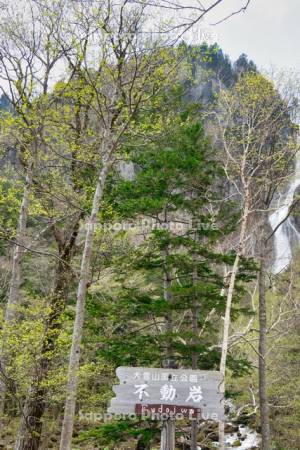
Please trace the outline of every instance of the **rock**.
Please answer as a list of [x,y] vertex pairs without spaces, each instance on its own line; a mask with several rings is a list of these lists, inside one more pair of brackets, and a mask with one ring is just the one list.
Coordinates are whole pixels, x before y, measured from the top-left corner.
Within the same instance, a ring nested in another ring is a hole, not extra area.
[[233,446],[231,447],[237,447],[241,446],[241,441],[239,440],[234,441],[231,445]]
[[236,420],[236,422],[240,425],[251,426],[251,425],[255,419],[255,415],[253,414],[250,415],[245,412],[241,414],[240,414]]
[[197,434],[197,441],[201,442],[202,441],[206,438],[206,433],[203,432],[205,431],[201,431],[201,432]]
[[225,433],[227,434],[231,434],[236,433],[240,430],[239,429],[238,425],[230,424],[232,423],[227,423],[225,426]]
[[219,440],[219,436],[217,432],[213,432],[215,433],[209,433],[209,438],[211,441],[218,442]]
[[213,422],[203,422],[205,423],[200,423],[199,427],[199,431],[197,437],[198,441],[200,442],[208,438],[209,436],[209,440],[218,440],[218,424]]

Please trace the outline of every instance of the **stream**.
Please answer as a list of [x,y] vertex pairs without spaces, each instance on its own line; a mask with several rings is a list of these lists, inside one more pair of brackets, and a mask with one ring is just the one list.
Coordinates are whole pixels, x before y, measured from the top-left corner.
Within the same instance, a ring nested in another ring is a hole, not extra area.
[[[260,444],[260,436],[257,432],[246,426],[240,424],[238,433],[226,434],[226,449],[245,450],[258,449]],[[240,443],[240,445],[237,444]],[[234,444],[234,446],[231,445]]]

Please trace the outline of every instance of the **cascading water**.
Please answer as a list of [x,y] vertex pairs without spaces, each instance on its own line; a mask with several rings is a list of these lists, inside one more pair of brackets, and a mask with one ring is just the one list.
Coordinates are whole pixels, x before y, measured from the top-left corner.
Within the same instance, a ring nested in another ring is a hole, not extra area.
[[292,258],[292,243],[295,242],[300,243],[300,234],[297,230],[293,222],[293,220],[290,216],[284,221],[288,214],[289,209],[292,204],[295,192],[300,183],[300,160],[297,158],[295,173],[289,185],[284,193],[280,195],[277,204],[277,208],[275,212],[270,215],[269,220],[273,230],[283,221],[282,225],[279,226],[274,235],[275,258],[272,269],[273,273],[277,274],[283,271],[289,264]]

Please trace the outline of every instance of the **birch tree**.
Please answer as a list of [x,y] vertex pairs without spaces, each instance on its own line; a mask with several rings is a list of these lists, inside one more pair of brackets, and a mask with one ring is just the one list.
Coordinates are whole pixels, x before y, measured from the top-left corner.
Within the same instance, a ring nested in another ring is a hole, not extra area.
[[[240,260],[243,255],[256,255],[256,249],[260,249],[258,258],[260,266],[259,283],[260,352],[259,361],[260,397],[261,419],[263,443],[263,450],[269,449],[268,407],[266,397],[266,377],[265,364],[266,350],[265,343],[266,321],[265,289],[266,267],[267,262],[266,233],[268,229],[268,212],[277,189],[291,173],[296,150],[295,137],[295,126],[290,118],[295,105],[293,96],[283,99],[277,91],[272,83],[261,75],[254,73],[245,73],[230,91],[222,91],[220,95],[218,121],[219,139],[223,146],[226,158],[224,168],[232,187],[233,194],[238,200],[241,210],[240,228],[236,253],[236,259],[231,274],[227,294],[227,301],[224,321],[220,370],[224,378],[221,391],[225,392],[225,374],[228,349],[231,310],[234,287],[239,268]],[[260,235],[249,245],[248,233],[253,232],[258,220]],[[224,424],[220,423],[220,448],[225,449],[224,434]]]
[[[25,181],[15,241],[13,248],[11,277],[5,315],[5,326],[11,325],[16,318],[17,309],[20,301],[20,288],[22,277],[21,263],[26,241],[26,232],[30,194],[32,188],[36,163],[39,155],[43,130],[43,120],[46,112],[43,97],[48,92],[52,74],[63,53],[55,44],[57,34],[62,26],[62,18],[63,4],[59,0],[52,5],[52,14],[45,15],[41,6],[33,1],[29,0],[18,6],[9,4],[1,10],[0,63],[1,67],[0,76],[2,83],[1,89],[13,108],[15,117],[11,120],[16,122],[15,130],[17,130],[16,141],[19,152],[19,160],[23,170]],[[0,399],[2,411],[4,406],[5,384],[2,376],[0,387]],[[5,360],[1,359],[1,372],[5,375]],[[37,93],[41,94],[39,101],[37,97]]]
[[[124,0],[120,5],[112,5],[108,2],[98,2],[96,11],[85,7],[74,12],[84,18],[80,32],[92,37],[86,44],[83,50],[84,62],[81,71],[89,90],[95,92],[95,100],[92,104],[93,113],[99,122],[99,132],[101,139],[99,150],[98,176],[91,211],[86,225],[87,229],[81,264],[80,281],[78,286],[76,312],[68,374],[67,397],[65,407],[60,447],[65,450],[70,449],[73,430],[78,372],[80,357],[80,349],[83,327],[85,302],[89,273],[91,254],[95,227],[108,173],[116,160],[123,139],[131,125],[138,109],[156,92],[172,70],[166,68],[166,60],[170,61],[168,51],[162,49],[162,42],[156,41],[145,32],[146,13],[147,9],[145,5],[134,7]],[[90,67],[91,48],[97,65],[94,68]],[[68,64],[74,64],[71,57]],[[78,38],[78,29],[76,34]]]
[[[156,42],[146,25],[146,37],[140,49],[136,38],[146,16],[146,9],[153,11],[153,6],[170,11],[186,11],[185,6],[178,3],[174,9],[174,4],[143,2],[135,2],[139,6],[136,10],[126,1],[119,7],[108,2],[98,2],[99,6],[105,6],[103,15],[95,13],[95,9],[79,2],[74,8],[74,3],[27,0],[19,8],[8,7],[4,10],[3,21],[3,33],[1,59],[7,95],[15,109],[26,130],[28,142],[23,139],[23,163],[26,174],[26,178],[17,234],[15,241],[11,284],[8,301],[6,323],[11,323],[15,318],[15,309],[20,297],[21,263],[26,234],[26,227],[30,194],[35,178],[37,156],[46,146],[43,138],[45,108],[49,107],[48,101],[44,101],[51,87],[53,74],[56,74],[63,56],[68,65],[71,79],[75,72],[83,74],[83,79],[87,84],[88,88],[84,95],[89,98],[95,94],[96,99],[93,103],[93,115],[100,119],[101,148],[99,162],[99,177],[92,216],[97,209],[102,196],[107,174],[115,160],[114,155],[138,107],[159,88],[159,80],[165,81],[167,71],[172,72],[175,64],[170,64],[170,70],[165,70],[166,66],[161,60],[165,58],[171,61],[169,52],[162,54],[160,49],[169,47],[171,41],[165,21],[155,31],[161,36]],[[174,24],[172,39],[173,43],[204,16],[222,2],[218,1],[206,7],[190,6],[189,11],[198,11],[198,19]],[[54,224],[53,230],[61,250],[66,247]],[[97,67],[91,67],[91,60],[98,50],[101,61]],[[75,240],[82,214],[76,214],[74,232]],[[104,43],[100,49],[96,42],[100,36],[105,36]],[[93,232],[87,231],[87,242],[92,240]],[[112,102],[107,106],[107,100],[113,91]],[[43,408],[38,408],[37,416],[43,414]],[[83,259],[90,260],[88,250]],[[111,27],[119,24],[118,32]],[[120,75],[126,66],[122,82]],[[136,95],[145,89],[144,95]],[[129,20],[124,26],[123,19]],[[1,369],[5,370],[4,360]],[[68,15],[68,27],[65,23]]]
[[[65,39],[58,38],[58,47],[62,50],[70,68],[74,70],[80,69],[89,90],[95,92],[95,100],[92,104],[95,116],[99,121],[99,132],[101,139],[99,150],[99,164],[98,181],[96,185],[92,208],[88,222],[80,273],[80,281],[78,287],[76,313],[68,376],[67,398],[65,408],[60,449],[70,449],[76,398],[77,372],[79,365],[85,301],[94,231],[108,173],[114,163],[124,135],[128,130],[139,107],[161,87],[161,83],[174,71],[174,63],[170,63],[174,57],[166,48],[173,43],[205,15],[220,4],[220,0],[205,8],[195,6],[188,8],[191,12],[197,8],[201,12],[197,20],[174,25],[171,29],[166,26],[166,21],[160,20],[150,12],[153,6],[171,11],[186,11],[186,6],[179,4],[175,5],[167,2],[130,2],[126,0],[116,4],[104,0],[90,3],[72,2],[68,5],[69,22],[68,26],[69,36]],[[68,42],[72,42],[72,52],[70,52]],[[170,68],[166,69],[166,58]],[[250,3],[246,1],[244,8]],[[76,63],[81,60],[79,67]]]
[[[21,418],[15,449],[38,448],[42,432],[43,416],[47,406],[47,399],[48,395],[46,385],[48,379],[62,326],[62,315],[66,307],[74,273],[72,261],[76,253],[76,244],[81,222],[86,214],[86,206],[90,197],[84,192],[87,185],[86,176],[88,172],[92,175],[94,171],[92,162],[93,149],[95,142],[90,137],[89,117],[87,106],[80,103],[80,80],[74,80],[69,87],[61,82],[55,87],[49,100],[52,105],[49,109],[44,142],[45,148],[42,174],[35,174],[35,190],[39,191],[38,200],[48,225],[48,230],[52,235],[57,248],[55,273],[53,285],[46,300],[47,312],[44,319],[45,332],[41,344],[40,354],[35,364],[35,368],[24,404],[21,410]],[[85,158],[85,165],[81,160],[83,153]]]

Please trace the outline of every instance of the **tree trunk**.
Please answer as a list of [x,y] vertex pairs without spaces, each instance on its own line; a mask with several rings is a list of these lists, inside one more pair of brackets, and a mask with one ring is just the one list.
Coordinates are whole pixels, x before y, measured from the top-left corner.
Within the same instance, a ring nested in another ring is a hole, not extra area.
[[260,417],[262,440],[261,450],[270,450],[270,436],[269,413],[269,407],[267,399],[266,386],[267,386],[266,375],[266,341],[267,323],[266,300],[266,250],[265,245],[262,245],[262,249],[260,257],[259,286],[259,391],[260,413]]
[[[170,304],[172,300],[171,294],[170,292],[172,280],[172,276],[168,268],[167,264],[168,250],[166,250],[164,256],[165,263],[164,264],[164,279],[163,284],[164,298],[167,303]],[[166,359],[164,362],[164,366],[167,368],[174,368],[175,362],[174,363],[172,348],[169,342],[167,342],[166,347]],[[166,314],[165,319],[165,332],[169,335],[173,332],[173,316],[171,311]],[[167,338],[169,341],[169,336]]]
[[[220,391],[224,399],[225,391],[225,386],[226,366],[228,349],[228,345],[229,331],[231,320],[231,314],[232,302],[234,291],[235,284],[239,266],[240,258],[242,256],[244,249],[244,239],[245,241],[247,223],[249,211],[247,201],[245,201],[245,205],[243,215],[240,233],[238,250],[237,251],[235,260],[232,269],[228,290],[227,294],[225,315],[224,319],[223,334],[221,356],[220,367],[220,371],[222,375],[223,379],[220,385]],[[225,422],[220,420],[219,425],[219,450],[225,450]]]
[[83,254],[81,263],[80,278],[77,294],[76,312],[69,363],[68,374],[68,382],[66,392],[66,398],[63,423],[61,435],[60,450],[71,450],[71,445],[73,430],[76,401],[76,395],[78,379],[78,373],[80,357],[80,349],[83,330],[85,304],[87,287],[94,234],[94,227],[96,223],[100,205],[103,195],[107,174],[111,164],[111,149],[106,152],[106,156],[103,160],[103,166],[100,172],[93,201],[92,211],[88,221]]
[[[175,450],[175,421],[170,418],[163,421],[162,425],[161,436],[161,450]],[[172,298],[170,291],[172,281],[172,277],[170,272],[168,266],[167,258],[169,254],[166,248],[164,256],[164,280],[163,284],[164,298],[170,305]],[[167,343],[166,348],[166,360],[163,367],[170,368],[175,368],[175,363],[172,350],[170,343]],[[172,314],[170,311],[165,317],[165,331],[168,333],[172,333],[173,329],[173,319]]]
[[[198,345],[198,337],[199,329],[198,325],[199,313],[199,305],[197,300],[197,296],[195,293],[194,295],[192,311],[192,329],[194,337],[193,340],[193,345]],[[191,447],[190,445],[191,450],[197,450],[198,445],[197,444],[198,426],[197,419],[193,419],[191,425]],[[192,353],[192,369],[197,370],[198,366],[198,354],[195,350]],[[197,269],[195,266],[193,269],[193,282],[194,288],[196,284],[198,279],[197,273]]]
[[[237,253],[232,270],[230,280],[227,296],[225,316],[224,319],[223,336],[221,358],[220,367],[220,371],[223,377],[222,381],[220,385],[220,392],[224,398],[225,392],[225,386],[226,366],[228,347],[229,330],[231,319],[231,309],[233,296],[236,277],[238,270],[239,265],[240,255]],[[225,450],[225,422],[220,420],[219,425],[219,450]]]
[[15,444],[14,450],[37,450],[39,447],[42,429],[42,420],[46,407],[46,400],[47,390],[43,386],[45,381],[52,366],[52,357],[61,329],[61,316],[65,309],[67,292],[70,280],[70,269],[69,265],[72,258],[72,254],[78,233],[82,212],[73,225],[73,231],[69,240],[63,245],[59,254],[60,258],[57,270],[56,280],[56,284],[49,302],[50,309],[50,313],[46,321],[46,329],[44,338],[42,344],[40,360],[39,358],[35,371],[36,375],[31,383],[22,413],[18,434]]
[[6,369],[5,344],[6,339],[5,334],[5,326],[11,326],[16,317],[17,308],[20,299],[19,294],[21,282],[21,264],[24,247],[22,247],[25,243],[29,202],[29,198],[33,179],[33,164],[31,161],[27,168],[26,177],[22,201],[20,209],[16,239],[16,243],[13,249],[12,269],[9,292],[7,302],[4,319],[4,332],[0,358],[0,366],[1,370],[0,379],[0,415],[4,412],[5,394],[6,391],[5,376]]

